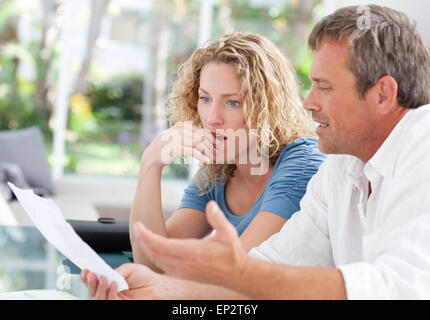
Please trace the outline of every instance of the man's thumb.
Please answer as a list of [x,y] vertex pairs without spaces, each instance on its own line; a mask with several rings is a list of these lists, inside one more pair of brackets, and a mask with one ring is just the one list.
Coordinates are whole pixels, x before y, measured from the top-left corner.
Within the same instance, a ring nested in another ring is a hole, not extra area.
[[206,207],[206,211],[207,219],[212,228],[215,230],[218,235],[223,235],[223,238],[228,237],[238,237],[237,232],[233,225],[228,221],[224,214],[215,201],[210,201]]

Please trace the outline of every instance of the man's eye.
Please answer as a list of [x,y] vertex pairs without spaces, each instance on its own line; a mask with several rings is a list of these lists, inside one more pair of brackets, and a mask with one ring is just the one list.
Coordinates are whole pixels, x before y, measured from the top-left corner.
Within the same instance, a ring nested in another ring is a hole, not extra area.
[[322,91],[327,91],[331,89],[330,87],[320,87],[318,88]]

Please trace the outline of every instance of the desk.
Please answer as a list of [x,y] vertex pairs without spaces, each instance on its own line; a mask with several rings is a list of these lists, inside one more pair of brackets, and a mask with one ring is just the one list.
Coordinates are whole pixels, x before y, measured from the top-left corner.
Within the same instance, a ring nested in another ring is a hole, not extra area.
[[[87,299],[91,298],[86,287],[80,280],[80,270],[76,267],[47,241],[35,227],[31,226],[0,226],[0,295],[6,292],[29,290],[54,290],[60,292],[69,294],[74,297],[82,299]],[[126,254],[118,253],[103,253],[99,255],[112,267],[115,268],[124,263],[131,262]]]

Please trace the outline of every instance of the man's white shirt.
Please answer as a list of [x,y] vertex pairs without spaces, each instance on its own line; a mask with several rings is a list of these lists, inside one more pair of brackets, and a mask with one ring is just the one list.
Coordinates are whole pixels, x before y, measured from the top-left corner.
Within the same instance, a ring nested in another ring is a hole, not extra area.
[[[338,268],[342,273],[345,282],[348,299],[430,299],[430,104],[409,111],[399,122],[372,158],[366,164],[354,156],[344,155],[330,155],[321,166],[318,172],[309,182],[306,193],[300,204],[301,209],[290,218],[281,230],[259,246],[250,251],[251,256],[264,260],[286,265],[319,266],[329,266]],[[371,193],[369,197],[369,182],[371,186]]]

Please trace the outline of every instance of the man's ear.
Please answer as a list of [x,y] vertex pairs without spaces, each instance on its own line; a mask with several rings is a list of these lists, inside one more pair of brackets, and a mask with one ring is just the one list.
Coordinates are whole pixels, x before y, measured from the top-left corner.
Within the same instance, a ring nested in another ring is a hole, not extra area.
[[372,88],[375,95],[374,97],[377,104],[377,112],[381,115],[385,115],[389,114],[392,110],[398,106],[397,96],[398,90],[398,85],[396,80],[392,76],[386,75],[379,79],[378,83]]

